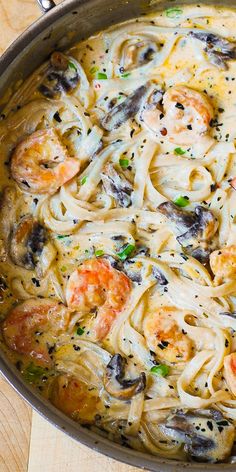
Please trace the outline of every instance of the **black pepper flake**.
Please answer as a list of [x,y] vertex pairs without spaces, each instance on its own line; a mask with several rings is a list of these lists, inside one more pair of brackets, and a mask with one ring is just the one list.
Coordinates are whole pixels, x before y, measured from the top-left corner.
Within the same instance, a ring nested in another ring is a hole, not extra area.
[[33,283],[36,287],[40,287],[40,283],[39,280],[33,277],[32,279],[31,279]]
[[58,110],[54,115],[54,119],[59,123],[63,122],[62,121],[61,117],[60,116]]
[[184,110],[184,107],[181,103],[177,102],[175,106],[175,107],[179,109]]
[[73,348],[75,351],[79,351],[80,349],[80,347],[74,344],[73,347]]
[[229,342],[226,338],[225,343],[225,347],[227,348],[229,344]]
[[187,129],[190,130],[192,130],[192,125],[190,124],[191,125],[187,125]]
[[135,132],[135,129],[132,129],[130,133],[130,137],[132,138]]

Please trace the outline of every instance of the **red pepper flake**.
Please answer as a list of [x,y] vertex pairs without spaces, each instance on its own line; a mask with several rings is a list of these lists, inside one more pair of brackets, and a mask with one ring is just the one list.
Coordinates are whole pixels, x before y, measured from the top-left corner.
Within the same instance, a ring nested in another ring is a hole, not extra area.
[[162,136],[166,136],[167,134],[167,129],[166,128],[162,128],[160,131],[160,132]]

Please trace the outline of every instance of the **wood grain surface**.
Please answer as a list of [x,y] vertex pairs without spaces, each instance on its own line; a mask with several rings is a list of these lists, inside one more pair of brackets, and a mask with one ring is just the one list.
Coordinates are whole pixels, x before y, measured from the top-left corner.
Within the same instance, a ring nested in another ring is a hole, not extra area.
[[[43,419],[28,406],[4,379],[0,378],[0,472],[138,472],[138,469],[117,462],[92,451],[86,447],[76,443]],[[7,48],[12,41],[34,21],[39,17],[40,13],[35,0],[0,0],[0,55]]]

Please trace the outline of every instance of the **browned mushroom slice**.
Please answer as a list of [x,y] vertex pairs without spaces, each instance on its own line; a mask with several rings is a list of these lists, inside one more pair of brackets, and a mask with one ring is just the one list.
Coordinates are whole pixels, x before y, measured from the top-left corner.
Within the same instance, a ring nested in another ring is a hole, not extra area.
[[75,64],[65,55],[60,52],[54,52],[51,56],[50,60],[50,64],[48,70],[47,75],[43,82],[38,88],[41,93],[48,98],[59,98],[62,91],[68,92],[74,89],[77,85],[79,81],[79,76],[78,71]]
[[144,372],[141,372],[139,377],[132,379],[124,379],[125,371],[126,360],[119,354],[115,354],[111,359],[109,363],[106,368],[106,371],[104,377],[104,384],[105,388],[110,395],[122,400],[128,400],[132,398],[132,396],[137,394],[144,390],[146,386],[146,377]]
[[46,241],[46,231],[33,217],[29,215],[22,218],[18,224],[14,228],[10,240],[10,256],[13,262],[17,265],[25,268],[32,271],[35,267],[37,262],[37,258],[41,255],[44,245]]
[[154,56],[158,51],[159,47],[157,43],[149,39],[139,40],[138,42],[136,39],[133,41],[129,41],[125,44],[120,64],[124,71],[130,71],[136,68],[144,65],[153,60]]
[[205,44],[205,51],[211,63],[215,65],[221,69],[228,69],[227,61],[229,60],[236,59],[236,43],[229,41],[221,37],[211,33],[191,31],[189,34],[189,36],[198,40]]
[[179,411],[168,417],[166,423],[161,425],[160,427],[163,433],[175,440],[183,443],[186,451],[191,457],[194,460],[202,462],[209,462],[214,463],[225,460],[230,455],[234,440],[234,425],[225,419],[219,411],[212,409],[208,410],[196,410],[194,413],[189,411]]
[[115,198],[115,199],[121,207],[128,207],[131,203],[131,194],[133,190],[132,186],[128,180],[122,175],[118,174],[118,173],[111,164],[107,164],[102,174],[102,180],[105,190],[107,194]]
[[157,210],[166,216],[170,221],[174,223],[177,229],[181,234],[176,237],[177,241],[185,248],[189,249],[191,255],[202,262],[206,262],[208,259],[214,243],[213,238],[215,235],[218,228],[218,221],[212,212],[200,206],[197,206],[194,213],[181,209],[171,202],[164,202],[158,206]]
[[143,85],[136,90],[130,95],[121,103],[113,108],[112,110],[105,115],[105,117],[101,120],[101,124],[106,131],[111,131],[118,128],[123,124],[129,119],[134,117],[138,112],[142,104],[143,99],[147,91],[147,86]]

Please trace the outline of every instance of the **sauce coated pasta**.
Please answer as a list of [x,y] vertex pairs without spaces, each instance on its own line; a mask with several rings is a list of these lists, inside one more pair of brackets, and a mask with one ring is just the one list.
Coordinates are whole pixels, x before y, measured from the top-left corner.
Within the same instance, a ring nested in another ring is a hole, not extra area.
[[1,347],[29,383],[54,405],[73,419],[123,445],[170,459],[216,462],[234,461],[236,409],[236,228],[236,87],[236,14],[234,10],[196,5],[171,8],[155,15],[145,16],[111,28],[76,45],[67,52],[57,52],[19,87],[2,112],[0,123],[1,182],[0,247]]

